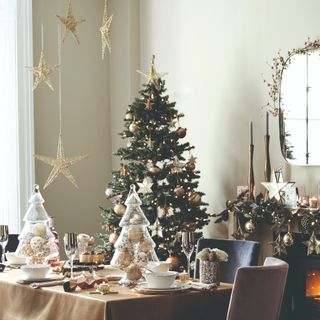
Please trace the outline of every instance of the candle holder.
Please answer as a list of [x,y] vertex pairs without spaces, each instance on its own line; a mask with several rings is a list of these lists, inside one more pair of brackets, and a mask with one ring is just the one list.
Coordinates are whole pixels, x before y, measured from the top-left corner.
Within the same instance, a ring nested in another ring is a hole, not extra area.
[[[265,159],[264,174],[265,182],[270,182],[271,180],[271,171],[270,154],[269,147],[270,139],[270,135],[266,134],[264,137],[265,147]],[[269,199],[269,193],[267,189],[264,194],[264,199],[267,200]]]
[[255,145],[251,144],[249,146],[249,169],[248,186],[249,190],[247,191],[249,192],[248,199],[250,200],[254,200],[254,187],[255,183],[254,178],[253,161],[254,150],[254,146]]

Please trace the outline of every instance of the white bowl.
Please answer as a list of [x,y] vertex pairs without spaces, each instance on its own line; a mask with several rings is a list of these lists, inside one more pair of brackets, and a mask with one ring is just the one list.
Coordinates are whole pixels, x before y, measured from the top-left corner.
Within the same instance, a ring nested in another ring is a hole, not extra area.
[[7,252],[6,251],[5,256],[9,264],[14,265],[19,265],[26,264],[26,259],[23,257],[19,257],[15,255],[15,252]]
[[22,274],[24,279],[30,280],[33,279],[45,279],[48,274],[50,270],[50,266],[49,265],[41,264],[35,264],[33,265],[23,265],[21,268]]
[[150,272],[145,274],[145,277],[149,288],[160,288],[158,289],[166,288],[170,288],[173,284],[176,277],[178,273],[174,271],[167,271],[165,272]]
[[169,262],[164,261],[161,261],[157,262],[149,262],[148,265],[148,269],[154,272],[165,272],[169,271],[170,267],[171,267],[171,263]]

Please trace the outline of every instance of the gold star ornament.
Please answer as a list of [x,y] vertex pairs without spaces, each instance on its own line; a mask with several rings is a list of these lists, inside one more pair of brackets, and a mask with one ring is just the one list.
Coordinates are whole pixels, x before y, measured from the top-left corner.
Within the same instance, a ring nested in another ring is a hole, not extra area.
[[102,24],[100,28],[101,37],[102,45],[102,59],[104,59],[106,49],[107,47],[110,54],[112,49],[111,44],[111,40],[110,36],[112,20],[114,15],[108,16],[107,9],[107,0],[105,0],[104,12],[103,17]]
[[151,179],[148,177],[144,178],[144,179],[142,183],[138,183],[139,188],[138,193],[146,194],[148,193],[152,193],[152,188],[151,190],[153,183],[152,184]]
[[168,73],[158,73],[156,70],[154,65],[155,55],[153,55],[151,62],[149,71],[146,73],[143,72],[139,70],[136,71],[146,77],[148,83],[153,84],[157,90],[160,90],[160,83],[161,77],[162,77]]
[[39,62],[37,67],[33,67],[27,66],[26,68],[32,71],[34,75],[35,79],[34,80],[33,90],[35,90],[41,82],[42,82],[46,83],[49,88],[53,91],[54,91],[54,89],[51,80],[49,76],[60,67],[60,65],[56,65],[50,66],[46,64],[45,57],[43,49],[42,48],[40,55],[40,57]]
[[68,1],[68,6],[67,10],[66,17],[62,17],[58,15],[56,15],[61,22],[65,27],[65,33],[64,31],[63,42],[67,36],[71,33],[73,37],[79,45],[80,43],[78,36],[76,32],[77,25],[85,21],[85,19],[79,19],[77,20],[74,16],[72,12],[72,9],[71,0]]
[[316,238],[314,230],[311,235],[309,240],[304,242],[303,242],[307,247],[307,255],[311,255],[314,251],[315,254],[320,254],[320,241]]
[[163,233],[161,224],[158,218],[154,221],[156,222],[151,226],[149,227],[152,232],[151,236],[153,236],[151,237],[157,236],[161,238],[163,237]]
[[62,136],[60,133],[58,141],[57,154],[56,158],[46,157],[48,156],[35,155],[35,158],[53,167],[47,180],[44,186],[44,190],[60,175],[58,174],[62,174],[77,188],[79,188],[75,179],[72,175],[69,168],[74,164],[88,157],[88,155],[84,155],[67,158],[65,157],[63,145],[62,140]]

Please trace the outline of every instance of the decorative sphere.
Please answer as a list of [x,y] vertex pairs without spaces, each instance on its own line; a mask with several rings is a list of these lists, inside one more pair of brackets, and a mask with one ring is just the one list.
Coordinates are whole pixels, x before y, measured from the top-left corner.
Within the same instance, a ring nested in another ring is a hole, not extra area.
[[292,234],[289,232],[288,232],[284,235],[283,239],[283,243],[284,241],[285,246],[289,246],[293,245],[294,242]]
[[181,127],[179,127],[176,132],[177,132],[177,133],[179,137],[180,138],[184,138],[186,135],[186,129]]
[[126,208],[123,204],[119,203],[117,203],[114,207],[114,212],[118,215],[122,216],[125,212]]
[[21,246],[21,250],[20,251],[22,255],[27,256],[31,256],[33,255],[33,251],[30,244],[24,244]]
[[187,170],[191,170],[191,171],[195,170],[195,163],[191,162],[187,162],[185,166],[185,167]]
[[178,186],[174,189],[174,194],[175,192],[176,196],[181,197],[185,192],[186,191],[182,188],[184,187]]
[[128,120],[132,120],[133,116],[132,113],[128,112],[127,114],[126,112],[125,119]]
[[249,233],[253,233],[255,230],[255,225],[252,220],[250,220],[246,222],[245,225],[245,230]]
[[109,237],[109,242],[114,245],[118,238],[119,237],[117,233],[111,233]]
[[116,246],[115,246],[117,250],[122,251],[126,251],[131,249],[132,247],[132,245],[130,241],[127,237],[122,237],[116,244]]
[[127,271],[126,274],[128,279],[132,281],[134,281],[139,280],[142,276],[142,275],[141,271],[139,267],[134,265],[135,266],[130,266]]
[[50,247],[46,244],[44,244],[41,249],[41,251],[39,255],[41,257],[46,257],[50,255]]
[[112,188],[107,188],[105,192],[105,194],[107,198],[111,197],[112,193]]
[[156,174],[160,173],[161,170],[158,166],[154,166],[149,168],[149,172],[153,173],[151,174]]
[[140,267],[145,267],[148,263],[148,258],[146,253],[142,252],[138,252],[135,258],[135,264]]
[[42,248],[45,242],[45,241],[42,237],[38,236],[34,236],[30,241],[31,248],[35,251],[40,251]]
[[133,225],[129,226],[127,235],[129,240],[136,243],[140,241],[143,236],[143,230],[141,226],[137,225]]
[[139,126],[135,123],[131,123],[129,127],[129,131],[133,133],[135,133],[139,128]]
[[200,204],[201,200],[201,196],[197,193],[191,193],[188,198],[188,201],[191,203],[196,204]]
[[33,226],[32,231],[32,232],[35,236],[39,236],[43,238],[46,236],[46,232],[47,228],[45,224],[43,223],[37,223]]
[[171,269],[175,269],[179,266],[180,262],[178,258],[179,257],[173,256],[171,256],[167,258],[166,261],[167,262],[169,262],[171,266]]
[[131,252],[127,251],[123,252],[119,252],[119,254],[117,260],[117,265],[119,265],[123,267],[127,267],[131,264],[132,260],[132,256]]

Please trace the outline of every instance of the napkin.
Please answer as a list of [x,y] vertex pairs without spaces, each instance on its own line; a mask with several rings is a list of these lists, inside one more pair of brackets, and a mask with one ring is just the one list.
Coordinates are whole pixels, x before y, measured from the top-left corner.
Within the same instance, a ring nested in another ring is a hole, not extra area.
[[217,284],[213,283],[212,284],[208,284],[197,282],[191,282],[190,285],[191,283],[191,288],[195,290],[206,291],[211,291],[217,288]]

